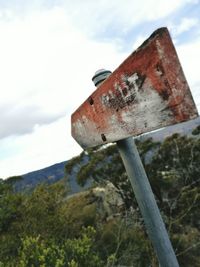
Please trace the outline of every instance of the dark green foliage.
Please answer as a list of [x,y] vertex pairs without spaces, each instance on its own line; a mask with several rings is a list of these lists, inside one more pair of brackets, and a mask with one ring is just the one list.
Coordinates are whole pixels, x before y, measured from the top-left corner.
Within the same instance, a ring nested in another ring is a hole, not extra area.
[[52,242],[41,240],[40,236],[34,237],[27,237],[22,240],[22,244],[21,248],[19,252],[19,255],[16,266],[20,267],[34,266],[55,267],[64,267],[62,266],[71,267],[92,267],[94,266],[99,267],[103,266],[102,262],[97,254],[93,248],[93,244],[95,235],[95,231],[93,227],[83,228],[80,238],[66,239],[61,246]]
[[[116,155],[117,151],[116,146],[112,145],[114,146],[110,146],[105,149],[104,148],[96,150],[92,149],[88,150],[88,157],[90,158],[89,162],[82,166],[77,176],[77,181],[78,179],[79,184],[84,185],[86,181],[90,178],[94,179],[95,182],[99,184],[104,182],[105,179],[108,179],[108,176],[106,172],[108,170],[110,175],[112,174],[112,170],[110,169],[111,165],[110,159],[111,155],[112,157]],[[122,165],[122,163],[120,162],[121,163],[120,168]]]
[[[101,148],[96,150],[91,150],[87,153],[90,159],[84,166],[83,165],[77,175],[77,180],[80,185],[84,185],[87,180],[92,178],[97,184],[102,184],[106,181],[110,181],[119,189],[128,209],[131,205],[135,207],[135,199],[131,185],[129,181],[116,145],[111,145],[105,148]],[[141,157],[141,158],[144,163],[153,152],[159,145],[159,143],[154,143],[151,138],[144,141],[145,142],[136,141]]]
[[[64,234],[69,237],[75,237],[79,236],[81,231],[82,227],[93,226],[95,226],[97,213],[96,215],[96,206],[92,197],[89,192],[84,192],[86,193],[80,193],[78,196],[74,197],[73,196],[65,203],[60,207],[60,211],[62,215],[62,219],[63,221],[66,225],[68,229],[68,231]],[[63,236],[64,232],[62,235]]]
[[136,266],[143,267],[147,266],[151,262],[156,262],[156,258],[150,243],[145,233],[144,228],[139,219],[135,217],[136,216],[130,213],[123,218],[117,218],[110,221],[102,227],[99,238],[99,244],[101,248],[101,257],[104,259],[109,259],[109,255],[113,255],[112,261],[113,266]]
[[21,176],[10,176],[12,177],[8,177],[4,182],[7,184],[13,185],[17,182],[22,180],[24,178]]
[[16,257],[19,243],[19,240],[16,235],[16,231],[18,230],[20,223],[22,215],[22,209],[21,211],[22,202],[23,200],[21,195],[19,194],[14,194],[13,191],[12,186],[9,184],[1,181],[0,186],[0,262],[4,259],[5,261],[9,261]]
[[146,169],[152,184],[153,188],[157,190],[157,195],[160,201],[163,201],[163,197],[166,198],[166,194],[171,198],[177,197],[179,190],[186,186],[196,186],[199,184],[200,164],[199,166],[200,158],[200,139],[189,138],[185,136],[181,136],[175,133],[174,135],[166,139],[161,146],[153,158],[151,164],[147,165]]
[[[100,198],[94,195],[93,191],[86,191],[73,196],[68,196],[64,183],[60,182],[52,185],[40,185],[28,194],[20,194],[13,191],[13,185],[15,177],[4,181],[0,179],[0,266],[11,267],[39,266],[48,267],[88,267],[119,266],[158,267],[158,263],[149,240],[145,231],[144,224],[137,206],[132,189],[115,145],[100,147],[91,149],[72,160],[66,167],[68,174],[78,164],[80,168],[77,178],[80,184],[84,184],[89,178],[94,180],[96,185],[105,186],[107,180],[112,182],[119,191],[125,202],[125,208],[121,213],[111,217],[106,212],[102,212],[103,206]],[[143,142],[137,141],[137,146],[144,164],[157,201],[174,247],[181,267],[200,267],[199,257],[200,239],[200,189],[199,185],[200,179],[200,139],[196,136],[192,138],[176,134],[166,139],[162,144],[154,143],[151,138]],[[89,159],[82,167],[83,159],[86,155]]]
[[159,142],[154,142],[152,138],[149,138],[144,141],[141,141],[138,139],[135,140],[135,143],[137,147],[142,161],[144,165],[151,161],[152,156],[154,155],[158,148],[159,148],[160,144]]
[[197,253],[200,237],[200,189],[199,185],[200,181],[200,139],[186,137],[175,134],[165,140],[153,158],[151,163],[146,168],[153,189],[158,199],[158,203],[163,214],[168,230],[171,234],[171,238],[174,244],[181,266],[199,266],[200,262],[197,257]]
[[73,158],[69,161],[68,162],[65,166],[65,172],[66,174],[70,173],[69,174],[71,173],[73,168],[75,165],[80,163],[84,154],[84,152],[83,152],[79,155],[81,156],[77,156]]
[[65,195],[65,190],[63,184],[56,184],[48,186],[46,185],[41,185],[36,188],[31,195],[27,196],[24,205],[24,209],[23,213],[24,217],[23,231],[30,236],[41,235],[45,238],[59,238],[59,237],[64,226],[63,222],[60,219],[60,210],[61,204]]
[[200,133],[200,125],[196,127],[192,132],[193,135],[199,135]]

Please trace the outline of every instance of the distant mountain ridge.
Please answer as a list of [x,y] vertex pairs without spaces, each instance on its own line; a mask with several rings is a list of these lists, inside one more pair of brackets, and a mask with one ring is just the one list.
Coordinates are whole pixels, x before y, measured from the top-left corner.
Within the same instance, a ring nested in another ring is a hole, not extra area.
[[15,187],[16,190],[19,191],[32,189],[38,185],[40,183],[50,183],[48,184],[54,183],[58,181],[64,177],[64,168],[67,161],[63,161],[63,162],[55,164],[45,168],[39,170],[33,171],[29,173],[22,175],[22,179],[16,182]]
[[64,161],[60,163],[57,163],[48,167],[38,170],[22,175],[22,179],[19,180],[15,182],[14,186],[16,191],[27,191],[32,190],[39,184],[45,183],[50,184],[52,184],[59,181],[63,179],[65,179],[64,183],[65,182],[69,189],[69,195],[72,194],[80,192],[86,189],[90,186],[91,182],[89,180],[84,187],[82,187],[78,184],[76,180],[76,176],[79,171],[79,170],[83,164],[85,164],[88,160],[87,155],[84,154],[83,157],[81,164],[73,166],[72,171],[69,175],[65,173],[65,168],[66,164],[70,162],[72,159],[68,161]]
[[[70,192],[69,194],[72,194],[80,192],[86,189],[91,186],[91,181],[87,182],[87,183],[83,188],[78,184],[76,178],[77,178],[77,174],[82,166],[89,160],[87,156],[84,152],[82,159],[81,164],[74,163],[72,170],[70,174],[65,173],[65,168],[66,164],[70,164],[70,162],[73,162],[73,158],[70,160],[61,162],[42,169],[38,170],[22,175],[22,179],[16,182],[14,186],[17,191],[24,191],[33,190],[38,184],[42,183],[46,183],[51,184],[56,182],[62,179],[66,178],[66,184],[68,185]],[[157,131],[152,132],[136,137],[138,139],[142,141],[146,139],[151,137],[155,141],[163,141],[167,137],[174,133],[178,133],[184,135],[191,135],[193,129],[200,125],[200,117],[196,118],[196,119],[182,123],[166,127]],[[66,176],[67,175],[67,179]]]
[[136,137],[141,140],[144,140],[148,138],[152,137],[154,141],[162,141],[169,136],[175,133],[178,133],[182,135],[192,135],[192,131],[198,126],[200,125],[200,117],[196,117],[198,118],[192,120],[169,126],[166,127],[149,133]]

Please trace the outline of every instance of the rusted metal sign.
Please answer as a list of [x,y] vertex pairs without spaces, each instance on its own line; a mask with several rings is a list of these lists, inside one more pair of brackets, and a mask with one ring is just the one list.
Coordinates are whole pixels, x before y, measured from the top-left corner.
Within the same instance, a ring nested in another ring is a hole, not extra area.
[[98,88],[72,115],[72,135],[79,144],[84,148],[90,147],[116,141],[133,135],[136,136],[163,127],[192,119],[199,115],[196,108],[188,85],[167,28],[162,28],[157,30],[134,52],[101,84]]

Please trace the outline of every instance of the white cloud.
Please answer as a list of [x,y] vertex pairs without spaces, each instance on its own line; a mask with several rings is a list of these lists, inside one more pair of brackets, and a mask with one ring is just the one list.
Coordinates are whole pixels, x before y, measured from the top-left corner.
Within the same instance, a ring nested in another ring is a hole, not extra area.
[[170,27],[173,35],[175,38],[179,35],[190,30],[194,27],[198,25],[199,21],[199,19],[197,18],[191,18],[185,17],[184,19],[183,17],[178,25],[174,25]]
[[[72,138],[70,132],[70,116],[95,88],[91,80],[92,76],[97,68],[106,67],[112,70],[116,68],[125,57],[125,55],[118,53],[115,46],[104,43],[99,43],[87,39],[83,34],[79,32],[70,24],[66,15],[62,8],[54,8],[49,10],[40,12],[35,12],[28,16],[18,17],[13,13],[9,20],[0,19],[0,34],[1,38],[0,47],[0,74],[1,72],[0,85],[1,94],[0,103],[1,111],[0,124],[3,125],[0,132],[0,137],[4,137],[0,142],[1,159],[0,166],[0,177],[23,173],[49,165],[59,161],[66,160],[82,150]],[[64,112],[68,116],[65,119],[55,120],[62,116]],[[24,134],[21,136],[15,136],[18,134]],[[48,123],[52,124],[44,125]]]
[[12,135],[19,135],[29,133],[33,131],[35,125],[41,125],[48,124],[60,118],[60,112],[59,114],[53,113],[54,114],[49,113],[41,112],[40,107],[32,105],[26,106],[26,104],[23,106],[13,106],[15,107],[9,106],[0,106],[0,112],[1,116],[0,123],[4,126],[0,128],[0,139]]
[[73,22],[77,26],[81,29],[81,31],[87,32],[87,34],[98,36],[98,33],[102,35],[106,32],[112,31],[113,28],[117,29],[119,33],[123,31],[127,31],[137,27],[141,23],[153,21],[166,17],[180,8],[190,3],[195,4],[194,0],[179,0],[173,1],[151,0],[148,1],[144,0],[137,1],[137,0],[112,0],[108,1],[106,0],[97,1],[89,0],[84,1],[62,1],[65,5],[66,11],[69,17]]
[[38,169],[55,164],[55,163],[70,159],[72,156],[79,154],[82,150],[80,146],[70,137],[71,126],[70,125],[70,116],[61,118],[55,122],[45,126],[36,126],[34,133],[21,136],[17,138],[15,137],[9,137],[0,141],[1,152],[3,150],[4,155],[1,159],[0,164],[0,178],[4,178],[15,175],[19,175]]
[[[43,4],[41,9],[38,0],[36,0],[28,11],[23,10],[21,14],[17,14],[15,9],[9,8],[0,10],[0,35],[1,39],[0,46],[0,90],[1,94],[0,101],[1,112],[0,125],[4,126],[0,133],[6,137],[0,141],[0,171],[0,177],[20,174],[47,166],[68,159],[81,151],[81,149],[72,138],[70,132],[70,115],[91,93],[95,89],[90,77],[98,68],[106,68],[113,70],[127,57],[130,52],[124,53],[119,52],[116,40],[118,36],[109,43],[92,40],[91,35],[108,33],[108,29],[112,32],[113,27],[119,31],[125,31],[138,27],[139,23],[150,23],[157,19],[166,17],[188,3],[197,1],[178,0],[171,2],[153,0],[147,1],[119,0],[103,1],[59,1],[63,3],[58,6],[52,5],[47,10]],[[194,95],[199,99],[198,91],[200,82],[198,70],[199,66],[199,53],[200,39],[186,45],[177,47],[184,70]],[[146,37],[141,33],[134,43],[134,49],[143,42]],[[191,21],[182,25],[182,30],[192,26]],[[26,135],[14,136],[21,133]],[[65,119],[62,114],[66,114]]]
[[176,47],[180,60],[181,64],[192,93],[197,106],[200,113],[200,93],[199,95],[200,87],[200,78],[199,73],[200,65],[199,67],[200,49],[199,51],[200,43],[200,38],[196,40],[186,44],[180,45]]
[[[120,62],[121,55],[116,55],[116,50],[113,45],[98,43],[88,40],[70,24],[62,8],[56,8],[46,11],[34,13],[26,17],[21,18],[13,16],[10,21],[0,20],[0,34],[1,38],[0,47],[0,71],[1,75],[0,84],[1,92],[0,105],[4,107],[4,114],[10,114],[5,116],[1,116],[0,123],[6,127],[12,124],[13,134],[23,132],[25,128],[28,132],[32,131],[37,119],[39,124],[46,123],[48,114],[49,121],[54,120],[66,112],[72,112],[87,96],[94,88],[91,79],[92,75],[99,66],[99,61],[103,65],[112,68],[117,66],[115,62]],[[35,114],[33,114],[33,106],[35,109]],[[17,123],[13,127],[13,121]],[[22,123],[26,123],[26,128]],[[5,134],[7,129],[4,129]],[[30,108],[32,113],[30,115]]]

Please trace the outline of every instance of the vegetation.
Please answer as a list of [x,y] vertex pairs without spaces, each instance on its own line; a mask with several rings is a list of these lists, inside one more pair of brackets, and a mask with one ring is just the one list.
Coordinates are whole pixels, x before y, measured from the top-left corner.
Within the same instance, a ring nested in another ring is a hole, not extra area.
[[[70,172],[77,163],[81,166],[77,176],[78,182],[83,185],[88,179],[94,179],[94,186],[106,186],[107,181],[112,182],[124,201],[124,205],[119,214],[102,214],[102,200],[94,194],[92,189],[73,196],[68,196],[68,190],[63,182],[59,182],[52,185],[43,184],[36,187],[33,192],[26,193],[13,191],[13,184],[20,177],[14,177],[8,180],[0,180],[0,267],[13,267],[37,266],[46,267],[75,267],[132,266],[145,267],[150,266],[157,267],[158,263],[150,242],[145,231],[144,225],[131,187],[115,145],[105,147],[99,147],[82,153],[80,157],[76,157],[70,165],[66,166],[66,173]],[[187,267],[200,267],[199,251],[200,245],[200,186],[200,140],[197,129],[192,137],[182,136],[175,134],[165,140],[162,144],[156,143],[151,139],[142,142],[137,141],[137,145],[157,201],[174,247],[180,266]],[[80,165],[82,161],[85,152],[88,158],[84,165]]]

